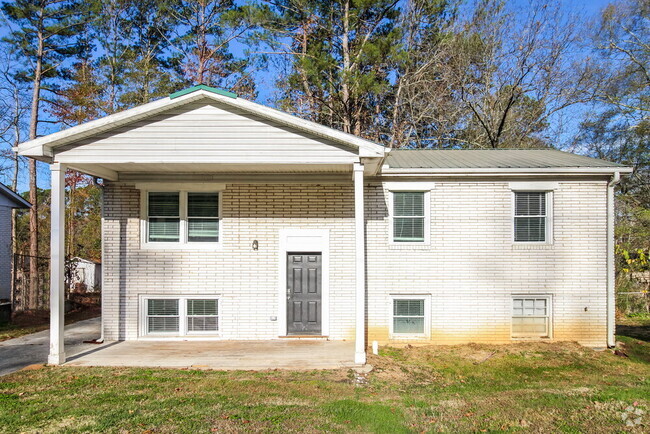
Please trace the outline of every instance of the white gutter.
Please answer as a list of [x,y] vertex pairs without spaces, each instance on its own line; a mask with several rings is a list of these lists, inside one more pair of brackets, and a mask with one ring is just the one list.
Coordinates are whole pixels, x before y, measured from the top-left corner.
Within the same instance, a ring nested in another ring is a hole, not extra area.
[[630,173],[634,169],[627,167],[553,167],[533,168],[529,167],[503,168],[490,167],[474,168],[391,168],[384,165],[380,174],[387,176],[433,176],[456,175],[478,176],[481,175],[503,175],[524,174],[528,175],[547,174],[583,174],[587,175],[600,174],[612,174],[613,172]]
[[615,338],[615,241],[614,227],[615,223],[615,204],[614,191],[615,185],[620,182],[620,172],[614,172],[611,180],[608,184],[607,191],[607,241],[606,264],[606,270],[607,279],[606,283],[607,293],[607,343],[608,347],[614,347],[616,343]]

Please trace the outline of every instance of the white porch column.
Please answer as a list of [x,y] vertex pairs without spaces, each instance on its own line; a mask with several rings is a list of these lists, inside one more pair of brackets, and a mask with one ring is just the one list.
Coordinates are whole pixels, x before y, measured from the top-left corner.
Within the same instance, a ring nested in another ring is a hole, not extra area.
[[51,251],[50,274],[50,350],[47,364],[58,365],[65,362],[64,336],[64,296],[65,292],[64,281],[65,255],[64,241],[65,237],[65,176],[66,166],[54,162],[50,167],[51,171]]
[[360,364],[366,364],[365,323],[365,310],[366,306],[365,293],[365,236],[364,197],[364,178],[363,165],[359,163],[354,163],[353,171],[354,175],[355,211],[355,267],[356,271],[355,286],[355,320],[356,324],[355,343],[355,363]]

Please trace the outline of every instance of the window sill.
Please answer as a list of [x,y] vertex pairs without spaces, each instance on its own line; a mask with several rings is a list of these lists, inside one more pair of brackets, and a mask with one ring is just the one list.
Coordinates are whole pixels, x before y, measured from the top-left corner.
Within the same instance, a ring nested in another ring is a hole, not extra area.
[[425,334],[391,334],[389,338],[390,338],[390,340],[398,341],[415,340],[428,340],[431,338]]
[[401,243],[389,242],[388,246],[389,250],[431,250],[431,244],[421,243]]
[[548,243],[512,243],[512,250],[554,250],[554,244]]
[[142,250],[171,250],[194,251],[218,251],[223,250],[223,243],[141,243],[140,248]]

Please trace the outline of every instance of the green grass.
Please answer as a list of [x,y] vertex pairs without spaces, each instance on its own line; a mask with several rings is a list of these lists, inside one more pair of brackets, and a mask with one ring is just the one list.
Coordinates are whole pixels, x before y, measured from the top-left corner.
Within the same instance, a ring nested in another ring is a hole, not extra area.
[[25,335],[35,333],[39,331],[45,330],[49,328],[49,324],[42,324],[31,326],[27,326],[12,324],[4,324],[0,326],[0,342],[6,340],[11,339]]
[[[34,312],[22,312],[13,314],[12,323],[6,324],[0,324],[0,342],[7,340],[49,329],[49,312],[43,311],[36,311]],[[65,317],[65,323],[70,324],[79,321],[100,316],[100,306],[87,306],[80,309],[67,313]]]
[[[264,372],[232,372],[127,368],[48,367],[18,372],[0,379],[0,432],[293,432],[480,432],[484,431],[587,432],[647,432],[650,428],[650,342],[620,335],[621,349],[628,357],[615,355],[610,351],[597,352],[572,344],[541,344],[527,343],[508,346],[471,345],[444,347],[382,348],[379,356],[369,356],[375,368],[366,378],[367,384],[359,384],[352,372],[346,370],[303,372],[270,371]],[[628,427],[621,416],[630,411],[643,411],[640,425]]]

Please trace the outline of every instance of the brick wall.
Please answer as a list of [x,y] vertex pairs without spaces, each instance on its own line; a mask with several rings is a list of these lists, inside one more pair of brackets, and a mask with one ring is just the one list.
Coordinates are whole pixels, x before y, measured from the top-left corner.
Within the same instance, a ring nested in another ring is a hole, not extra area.
[[379,183],[367,188],[368,228],[368,340],[388,341],[390,294],[431,294],[431,340],[436,343],[449,344],[469,342],[510,343],[511,305],[512,294],[552,294],[553,336],[556,340],[574,340],[586,345],[606,346],[606,182],[589,182],[561,182],[553,195],[554,241],[552,245],[529,246],[515,245],[512,241],[512,193],[507,182],[438,182],[430,194],[431,224],[431,244],[428,248],[388,245],[387,193]]
[[9,299],[11,295],[11,259],[12,255],[11,246],[11,208],[2,206],[0,206],[0,299]]
[[[223,249],[218,251],[192,250],[140,250],[140,192],[131,185],[107,184],[104,198],[104,310],[106,339],[135,339],[138,335],[139,295],[205,294],[220,295],[221,333],[225,339],[268,339],[278,337],[278,323],[270,318],[278,315],[278,233],[282,228],[330,229],[330,262],[330,336],[334,339],[349,338],[354,332],[354,207],[352,185],[228,185],[222,195],[222,217]],[[254,239],[259,241],[259,250],[254,251],[251,246]]]
[[[585,345],[604,346],[606,342],[606,182],[560,182],[553,199],[554,243],[547,246],[520,246],[512,243],[512,192],[505,182],[438,182],[430,194],[431,220],[431,246],[395,246],[388,243],[387,191],[378,183],[366,187],[367,245],[368,339],[387,342],[391,294],[431,294],[431,342],[448,344],[467,342],[510,343],[511,294],[551,294],[553,313],[553,337],[557,340],[575,340]],[[222,210],[223,249],[219,251],[159,250],[140,250],[140,193],[133,185],[109,184],[105,190],[104,223],[104,310],[106,339],[132,339],[138,336],[139,296],[145,294],[220,294],[222,337],[234,339],[265,339],[278,337],[278,325],[269,318],[278,314],[278,231],[283,228],[305,228],[330,229],[331,269],[330,275],[332,339],[352,338],[354,329],[354,203],[352,185],[228,185],[223,193]],[[259,240],[259,251],[252,251],[252,240]]]

